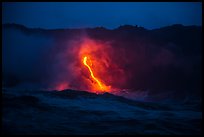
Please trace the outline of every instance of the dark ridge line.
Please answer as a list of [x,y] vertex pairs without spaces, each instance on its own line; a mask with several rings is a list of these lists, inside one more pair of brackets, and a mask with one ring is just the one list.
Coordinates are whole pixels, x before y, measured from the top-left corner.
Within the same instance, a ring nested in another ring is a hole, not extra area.
[[130,29],[145,30],[153,30],[166,29],[171,27],[175,28],[184,27],[197,27],[199,28],[203,26],[194,25],[191,25],[187,26],[180,24],[174,24],[167,26],[162,27],[153,29],[147,29],[143,27],[136,25],[135,26],[131,25],[121,25],[114,29],[108,29],[104,27],[101,26],[97,27],[92,27],[76,28],[64,28],[48,29],[43,28],[37,27],[39,28],[34,28],[28,27],[24,25],[15,23],[6,23],[1,25],[3,26],[1,27],[7,27],[7,28],[11,27],[24,29],[39,30],[44,31],[42,30],[49,31],[54,31],[58,30],[58,31],[62,30],[60,31],[71,30],[87,30],[85,29],[90,30],[94,29],[109,30],[117,30]]

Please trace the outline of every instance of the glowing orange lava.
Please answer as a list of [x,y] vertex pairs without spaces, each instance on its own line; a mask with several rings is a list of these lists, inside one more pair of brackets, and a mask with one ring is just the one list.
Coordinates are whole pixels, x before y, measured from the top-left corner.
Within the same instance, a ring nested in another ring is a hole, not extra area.
[[91,68],[87,63],[87,57],[86,55],[83,59],[83,63],[89,70],[90,74],[92,78],[97,84],[98,85],[94,85],[94,88],[98,90],[99,91],[106,91],[107,92],[110,88],[111,87],[107,86],[100,81],[100,80],[95,77],[93,72]]

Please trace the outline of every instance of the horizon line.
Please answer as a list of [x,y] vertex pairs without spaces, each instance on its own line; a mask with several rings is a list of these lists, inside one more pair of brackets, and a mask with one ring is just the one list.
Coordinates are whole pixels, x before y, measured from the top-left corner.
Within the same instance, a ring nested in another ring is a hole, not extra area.
[[57,30],[61,29],[59,30],[66,29],[91,29],[102,28],[108,30],[113,30],[117,29],[121,27],[128,26],[138,28],[142,28],[148,30],[153,30],[162,28],[172,26],[178,26],[178,25],[180,26],[189,27],[191,26],[202,27],[202,25],[184,25],[179,23],[175,24],[168,25],[159,27],[160,28],[149,29],[144,27],[140,25],[135,25],[125,24],[119,25],[119,26],[112,29],[105,27],[101,25],[102,26],[90,27],[74,27],[70,28],[72,27],[62,28],[50,28],[34,27],[29,27],[23,24],[15,23],[2,23],[2,26],[7,25],[17,25],[22,26],[29,29],[37,29],[52,30]]

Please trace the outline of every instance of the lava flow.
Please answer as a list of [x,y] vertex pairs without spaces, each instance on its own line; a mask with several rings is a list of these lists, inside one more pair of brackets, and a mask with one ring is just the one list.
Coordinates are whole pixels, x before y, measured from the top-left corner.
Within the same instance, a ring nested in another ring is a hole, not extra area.
[[99,91],[107,92],[108,91],[110,87],[108,86],[107,86],[100,81],[98,81],[100,80],[95,77],[93,72],[91,68],[87,63],[87,57],[86,55],[83,59],[83,63],[89,70],[90,74],[92,78],[97,84],[98,85],[94,84],[94,88]]

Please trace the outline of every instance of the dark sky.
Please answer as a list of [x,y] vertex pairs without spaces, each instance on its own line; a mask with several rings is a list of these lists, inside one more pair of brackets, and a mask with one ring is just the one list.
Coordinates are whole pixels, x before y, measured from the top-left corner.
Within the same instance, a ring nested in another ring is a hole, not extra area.
[[17,2],[19,3],[11,2],[3,2],[2,5],[2,23],[16,23],[25,25],[33,28],[37,27],[50,29],[57,28],[74,28],[93,27],[102,26],[111,29],[117,28],[118,26],[126,24],[132,25],[136,25],[144,27],[148,29],[152,29],[170,25],[174,24],[193,25],[197,25],[201,26],[202,22],[202,2]]

